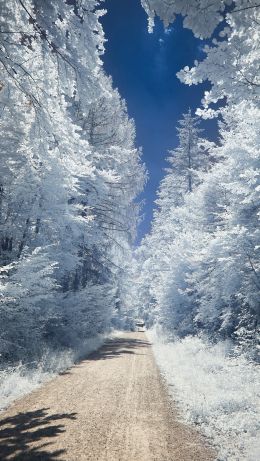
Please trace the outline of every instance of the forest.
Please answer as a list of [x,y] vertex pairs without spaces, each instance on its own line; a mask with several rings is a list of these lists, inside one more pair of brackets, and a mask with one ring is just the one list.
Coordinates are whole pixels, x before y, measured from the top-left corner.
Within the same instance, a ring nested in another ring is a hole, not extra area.
[[[1,129],[0,156],[0,319],[0,377],[7,400],[23,393],[49,373],[58,373],[100,344],[113,329],[133,329],[136,319],[143,319],[158,344],[158,359],[160,363],[160,342],[179,345],[193,340],[213,348],[225,343],[228,350],[227,355],[256,367],[259,348],[260,234],[259,220],[260,208],[260,105],[260,5],[255,0],[140,0],[147,15],[149,32],[153,33],[154,20],[157,15],[167,28],[181,14],[184,27],[192,30],[194,36],[207,41],[204,50],[204,59],[180,70],[177,76],[184,85],[198,85],[205,81],[211,84],[196,112],[187,108],[176,128],[179,144],[166,154],[168,166],[158,188],[151,230],[136,247],[136,232],[142,213],[140,194],[150,177],[142,158],[142,148],[137,146],[135,122],[128,115],[127,104],[113,84],[112,77],[104,72],[102,60],[106,39],[101,23],[103,2],[98,0],[0,0],[0,123]],[[212,142],[201,127],[201,120],[218,119],[218,141]],[[18,390],[12,390],[18,380]]]
[[[207,79],[211,82],[211,90],[206,93],[196,115],[187,112],[179,122],[177,129],[180,144],[174,151],[170,151],[168,159],[169,167],[159,187],[151,234],[145,237],[137,253],[138,270],[142,273],[143,282],[140,288],[140,298],[145,317],[158,319],[171,335],[183,336],[204,333],[215,340],[223,338],[232,338],[238,349],[256,351],[259,316],[260,261],[259,244],[259,104],[259,12],[252,2],[216,2],[212,5],[205,1],[204,13],[198,10],[195,2],[175,2],[168,8],[168,2],[145,2],[152,23],[155,10],[167,24],[179,13],[185,15],[184,26],[192,28],[195,35],[204,38],[210,37],[225,18],[225,26],[219,32],[220,38],[213,37],[211,46],[206,45],[204,62],[194,62],[194,67],[181,69],[178,76],[187,85],[197,84]],[[200,118],[219,117],[219,138],[216,144],[208,141],[200,127]]]
[[80,349],[84,340],[107,331],[113,318],[118,317],[123,324],[129,316],[127,307],[124,302],[128,281],[125,275],[131,262],[131,249],[138,217],[138,204],[134,201],[144,182],[145,171],[140,159],[140,150],[134,146],[135,130],[133,121],[128,118],[126,106],[117,91],[113,89],[111,80],[102,70],[100,55],[103,51],[103,33],[98,19],[104,12],[96,9],[97,2],[18,2],[1,3],[1,65],[3,69],[1,79],[1,191],[1,358],[6,363],[15,363],[20,360],[33,361],[40,359],[44,349]]

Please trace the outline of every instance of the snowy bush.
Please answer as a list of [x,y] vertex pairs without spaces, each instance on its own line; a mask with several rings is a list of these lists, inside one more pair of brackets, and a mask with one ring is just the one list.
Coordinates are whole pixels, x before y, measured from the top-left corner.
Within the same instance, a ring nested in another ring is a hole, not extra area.
[[101,334],[84,341],[77,350],[73,349],[67,349],[59,352],[48,349],[44,351],[40,360],[28,363],[21,363],[14,367],[7,367],[0,371],[0,410],[5,408],[16,399],[28,394],[45,382],[53,378],[58,374],[70,368],[77,360],[82,359],[92,352],[98,349],[104,342],[107,336],[102,335]]
[[228,340],[212,344],[202,338],[189,336],[179,341],[169,342],[160,329],[155,328],[147,333],[153,344],[153,350],[159,367],[169,386],[169,393],[179,406],[181,416],[188,422],[196,424],[218,449],[218,461],[235,461],[239,460],[254,461],[259,458],[260,450],[259,437],[260,405],[260,372],[259,367],[244,356],[234,356],[232,343]]

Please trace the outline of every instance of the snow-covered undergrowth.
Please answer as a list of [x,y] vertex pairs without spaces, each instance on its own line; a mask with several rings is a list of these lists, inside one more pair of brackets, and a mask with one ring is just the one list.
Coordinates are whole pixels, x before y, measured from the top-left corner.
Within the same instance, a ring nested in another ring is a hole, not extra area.
[[112,332],[111,335],[101,335],[91,338],[90,338],[83,343],[81,348],[76,351],[70,350],[58,352],[46,351],[42,357],[41,361],[37,365],[33,363],[23,364],[22,363],[15,367],[10,367],[0,371],[0,411],[8,406],[15,400],[31,392],[42,384],[71,367],[74,363],[90,354],[92,352],[98,349],[105,341],[108,337],[115,336]]
[[153,329],[148,332],[148,336],[153,343],[154,354],[159,367],[169,386],[169,392],[177,403],[185,420],[199,425],[202,430],[212,441],[218,452],[218,461],[255,461],[260,459],[259,427],[260,415],[259,401],[260,393],[259,385],[260,379],[260,371],[258,366],[250,362],[244,357],[230,357],[231,343],[223,342],[214,345],[210,344],[198,337],[190,337],[174,342],[167,342],[159,330]]

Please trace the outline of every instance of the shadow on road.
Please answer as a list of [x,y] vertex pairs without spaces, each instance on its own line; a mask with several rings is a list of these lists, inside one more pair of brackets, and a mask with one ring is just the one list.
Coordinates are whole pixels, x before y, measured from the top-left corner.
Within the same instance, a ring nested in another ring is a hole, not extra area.
[[111,359],[127,354],[136,354],[141,355],[141,348],[150,346],[150,343],[148,341],[139,339],[131,338],[118,338],[112,339],[105,343],[105,345],[97,351],[89,355],[86,359],[87,361],[92,360],[102,360]]
[[[66,414],[48,414],[48,408],[45,408],[37,410],[18,414],[14,416],[6,418],[0,421],[0,461],[62,461],[61,455],[65,454],[65,450],[58,450],[51,452],[49,446],[51,443],[50,439],[56,437],[60,434],[65,431],[63,421],[67,419],[72,420],[76,419],[76,413]],[[33,442],[37,443],[37,446],[33,447]],[[44,451],[47,446],[49,451]],[[39,445],[39,440],[42,443]]]

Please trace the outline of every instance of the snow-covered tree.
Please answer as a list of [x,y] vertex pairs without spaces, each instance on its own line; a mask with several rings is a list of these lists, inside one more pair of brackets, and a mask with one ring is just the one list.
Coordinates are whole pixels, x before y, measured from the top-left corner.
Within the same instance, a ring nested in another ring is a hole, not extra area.
[[188,111],[178,123],[177,131],[178,133],[179,144],[176,149],[170,150],[168,160],[170,167],[166,169],[167,174],[161,183],[156,203],[162,211],[162,209],[169,210],[173,205],[177,206],[182,203],[184,195],[188,192],[192,192],[199,183],[199,178],[198,173],[207,169],[210,163],[208,155],[208,143],[199,136],[203,130],[199,128],[200,122],[199,118],[196,116],[193,117],[190,110]]
[[226,7],[232,3],[232,0],[217,0],[213,2],[209,0],[185,0],[187,1],[179,0],[141,0],[141,3],[147,13],[149,21],[149,29],[152,33],[155,15],[157,15],[163,20],[165,27],[166,27],[175,20],[177,14],[181,14],[184,18],[184,27],[192,29],[195,35],[201,38],[209,38],[217,26],[223,19]]
[[[259,316],[259,243],[260,239],[259,228],[259,196],[260,167],[258,143],[260,114],[258,109],[242,102],[239,106],[228,112],[225,126],[221,131],[222,138],[221,145],[218,149],[225,160],[214,167],[202,187],[200,193],[203,200],[200,206],[211,197],[219,203],[214,209],[216,218],[206,251],[203,249],[201,263],[194,275],[194,281],[198,290],[199,307],[196,319],[208,329],[212,329],[228,336],[233,335],[240,337],[240,341],[246,340],[247,336],[251,336],[251,342],[256,339]],[[217,185],[214,189],[211,184]]]

